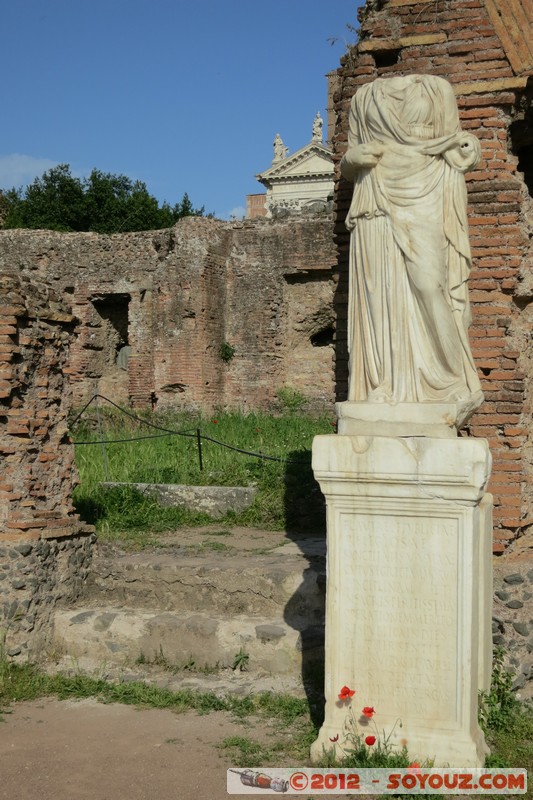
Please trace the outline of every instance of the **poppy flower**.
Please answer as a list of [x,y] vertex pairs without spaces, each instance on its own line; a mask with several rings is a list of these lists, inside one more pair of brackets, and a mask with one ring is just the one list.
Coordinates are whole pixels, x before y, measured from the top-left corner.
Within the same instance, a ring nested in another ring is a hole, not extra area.
[[218,419],[215,419],[213,420],[212,421],[213,424],[218,424]]
[[421,768],[419,763],[417,762],[413,762],[414,763],[410,764],[407,770],[410,773],[415,773],[420,772]]
[[337,734],[337,735],[333,737],[329,737],[329,740],[334,743],[338,741],[339,737],[339,734]]
[[370,735],[365,738],[365,743],[369,746],[370,746],[374,745],[376,741],[376,737],[372,735]]
[[338,696],[340,701],[341,700],[343,701],[349,699],[355,694],[355,690],[351,690],[348,686],[343,686]]
[[375,711],[373,707],[364,707],[362,711],[362,714],[369,719],[372,718],[375,713]]

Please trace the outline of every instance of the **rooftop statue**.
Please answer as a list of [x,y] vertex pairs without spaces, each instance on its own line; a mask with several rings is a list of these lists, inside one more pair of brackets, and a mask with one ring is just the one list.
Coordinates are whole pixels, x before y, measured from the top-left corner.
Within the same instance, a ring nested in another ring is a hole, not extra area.
[[464,173],[478,165],[481,153],[477,138],[461,130],[453,87],[441,77],[413,74],[405,77],[379,78],[359,89],[352,100],[347,151],[340,165],[343,176],[355,184],[346,224],[351,233],[350,258],[350,287],[348,333],[350,375],[348,400],[352,402],[411,403],[455,403],[470,407],[470,414],[482,401],[481,389],[468,341],[470,317],[467,282],[470,265]]
[[286,158],[288,153],[288,148],[284,144],[278,132],[273,142],[274,152],[273,164],[278,163]]
[[317,113],[313,121],[312,134],[312,141],[322,142],[323,136],[323,121],[319,111]]

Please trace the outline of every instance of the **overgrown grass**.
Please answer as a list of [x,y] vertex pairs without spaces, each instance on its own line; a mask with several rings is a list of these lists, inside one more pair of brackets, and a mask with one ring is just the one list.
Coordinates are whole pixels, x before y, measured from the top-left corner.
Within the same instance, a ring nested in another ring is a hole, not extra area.
[[[530,703],[524,704],[519,702],[511,688],[514,676],[504,668],[505,651],[501,648],[496,648],[494,652],[490,692],[480,694],[480,723],[492,752],[487,758],[487,766],[504,768],[519,767],[527,769],[529,783],[533,782],[533,708]],[[531,784],[527,796],[533,796],[533,788]]]
[[243,697],[236,695],[218,696],[212,693],[188,690],[172,691],[152,686],[140,681],[113,683],[81,674],[70,676],[45,674],[33,665],[19,665],[3,660],[0,664],[0,707],[15,701],[30,701],[46,696],[54,696],[61,700],[74,698],[81,699],[93,697],[104,703],[120,703],[143,707],[171,709],[176,712],[194,710],[202,714],[214,711],[228,711],[239,717],[254,715],[278,720],[281,724],[290,725],[299,717],[307,713],[307,701],[289,696],[261,693]]
[[[76,456],[81,482],[73,494],[77,510],[86,521],[95,524],[100,533],[111,537],[119,531],[138,530],[159,532],[183,525],[207,524],[213,520],[205,514],[180,508],[162,508],[156,502],[130,487],[102,488],[100,484],[106,481],[125,483],[172,483],[192,485],[256,486],[258,490],[254,505],[245,512],[228,514],[222,522],[278,529],[317,525],[323,516],[322,497],[311,471],[311,446],[314,435],[334,432],[334,420],[328,417],[314,418],[292,411],[276,416],[257,413],[246,415],[224,412],[206,417],[181,414],[146,416],[144,422],[132,420],[115,410],[99,409],[98,418],[90,408],[71,431],[74,442],[95,442],[76,446]],[[200,469],[196,429],[204,435],[239,449],[283,459],[272,461],[236,452],[206,439],[202,440],[203,469]],[[159,431],[147,426],[147,421],[168,429],[188,432],[191,436],[159,435]],[[123,441],[99,445],[99,439]],[[142,439],[153,434],[159,438]]]

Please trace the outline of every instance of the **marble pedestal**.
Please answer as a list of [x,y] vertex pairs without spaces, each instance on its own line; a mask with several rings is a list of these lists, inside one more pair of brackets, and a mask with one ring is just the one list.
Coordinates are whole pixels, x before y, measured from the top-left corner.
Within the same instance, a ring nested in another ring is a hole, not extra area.
[[[313,470],[327,501],[327,552],[325,721],[310,753],[315,761],[333,747],[341,759],[348,705],[337,700],[341,688],[346,685],[357,692],[350,702],[358,734],[392,735],[390,741],[400,748],[405,744],[414,760],[434,759],[435,766],[482,767],[487,747],[477,722],[478,690],[489,686],[491,665],[492,497],[483,493],[490,473],[490,456],[486,440],[452,437],[435,429],[437,436],[337,435],[315,437],[313,448]],[[360,714],[364,706],[374,706],[376,713],[371,723]],[[366,421],[368,435],[380,428]]]

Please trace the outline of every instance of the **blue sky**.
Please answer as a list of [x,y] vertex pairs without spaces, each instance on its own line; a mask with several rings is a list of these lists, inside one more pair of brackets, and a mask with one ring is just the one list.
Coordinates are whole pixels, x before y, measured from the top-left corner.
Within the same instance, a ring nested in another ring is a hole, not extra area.
[[244,210],[246,194],[263,190],[253,176],[271,165],[273,138],[278,131],[291,153],[308,143],[314,116],[319,109],[325,119],[326,93],[325,73],[337,67],[347,44],[355,40],[347,25],[357,25],[357,0],[111,0],[0,0],[2,27],[0,70],[2,77],[2,124],[0,132],[0,187],[22,186],[56,163],[69,163],[75,175],[87,175],[93,167],[145,181],[150,192],[161,201],[177,202],[186,191],[194,204],[225,219]]

